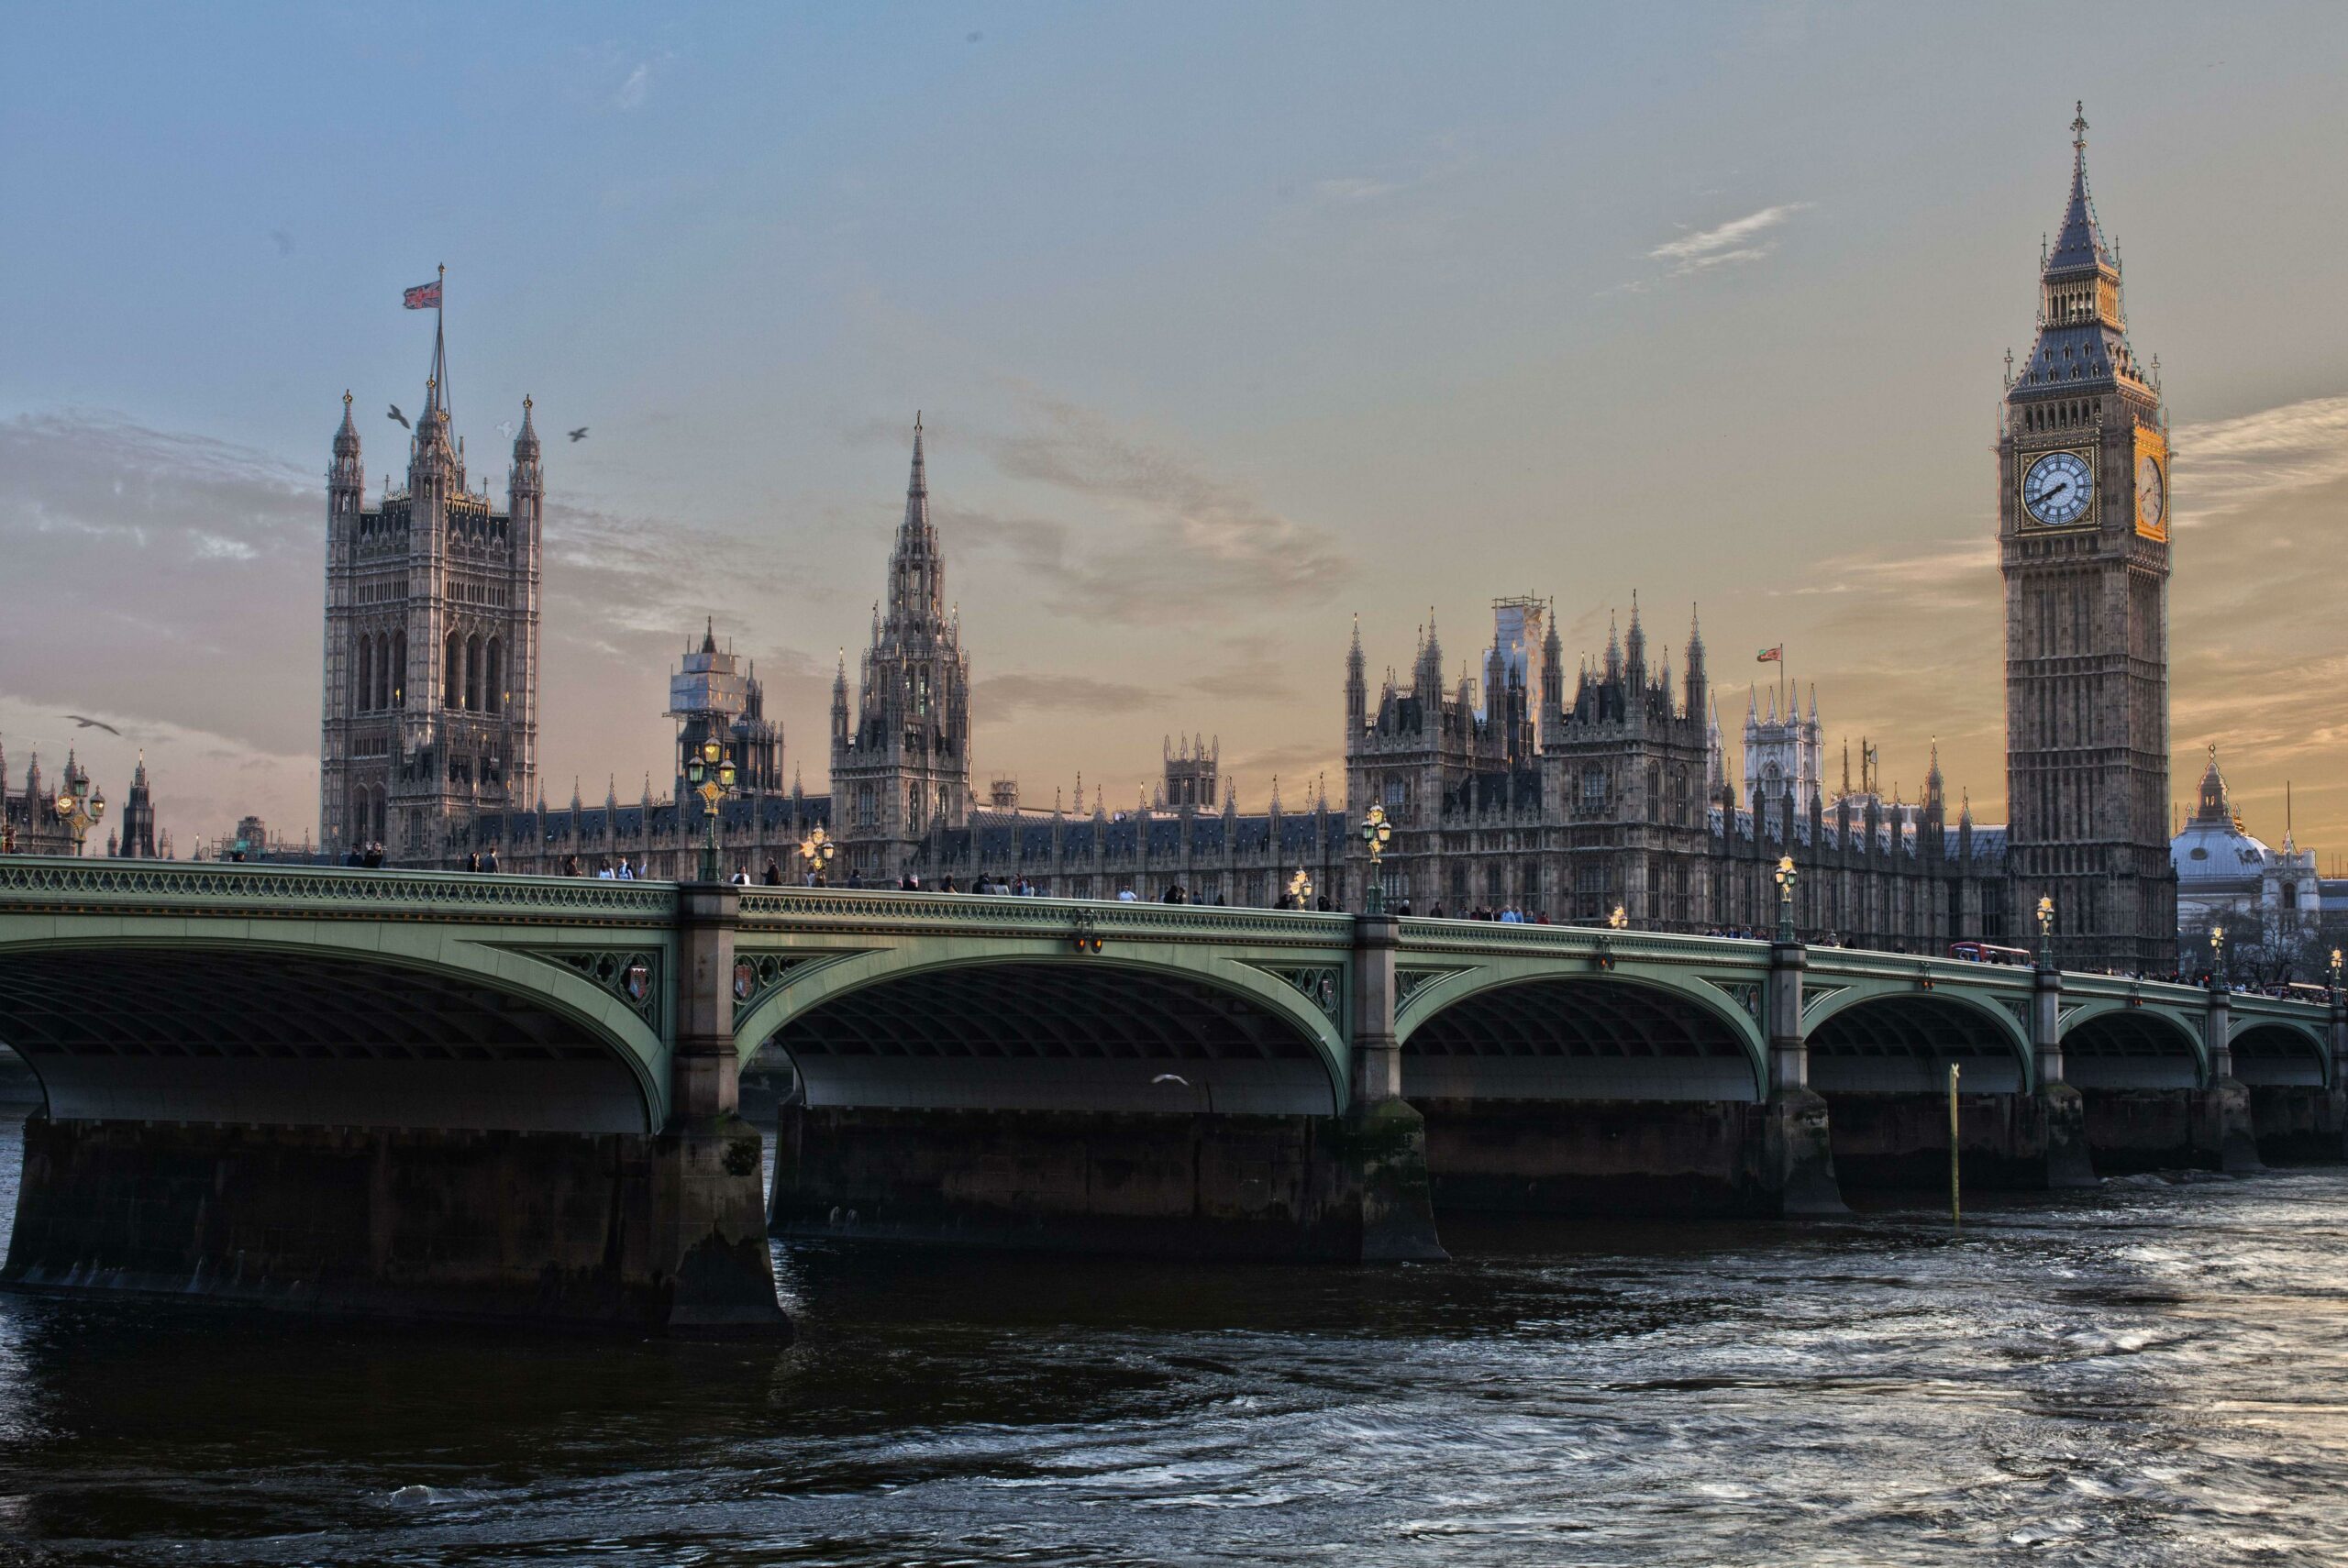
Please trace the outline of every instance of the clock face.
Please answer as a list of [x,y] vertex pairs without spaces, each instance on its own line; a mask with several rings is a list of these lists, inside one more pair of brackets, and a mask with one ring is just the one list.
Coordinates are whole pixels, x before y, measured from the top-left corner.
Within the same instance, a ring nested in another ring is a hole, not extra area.
[[2139,522],[2146,527],[2156,526],[2163,521],[2165,504],[2165,480],[2158,461],[2153,455],[2145,454],[2139,458],[2136,474],[2136,491]]
[[2092,480],[2087,464],[2075,452],[2056,451],[2039,458],[2028,469],[2022,487],[2022,498],[2030,514],[2042,525],[2059,525],[2072,524],[2086,514],[2091,498]]

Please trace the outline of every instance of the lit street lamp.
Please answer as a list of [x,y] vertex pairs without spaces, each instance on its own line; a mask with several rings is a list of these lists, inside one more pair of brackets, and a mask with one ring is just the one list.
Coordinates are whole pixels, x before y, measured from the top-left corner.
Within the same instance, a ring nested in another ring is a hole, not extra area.
[[1607,924],[1613,930],[1618,932],[1626,929],[1629,922],[1625,908],[1618,903],[1613,909],[1608,918]]
[[723,746],[715,739],[708,739],[688,761],[686,771],[688,781],[703,802],[705,827],[700,859],[700,881],[714,882],[719,881],[718,824],[722,801],[735,793],[736,768],[731,760],[725,758]]
[[1798,880],[1798,872],[1793,858],[1789,855],[1781,856],[1772,876],[1779,890],[1779,917],[1776,940],[1782,944],[1792,944],[1796,939],[1793,911],[1794,890]]
[[1382,856],[1391,839],[1393,830],[1381,805],[1373,804],[1369,808],[1362,824],[1361,833],[1370,861],[1370,880],[1366,900],[1366,913],[1379,915],[1384,913],[1384,891],[1382,878]]
[[1301,866],[1286,886],[1291,900],[1292,907],[1300,911],[1308,909],[1314,889],[1306,872]]
[[2210,977],[2210,985],[2213,989],[2223,988],[2225,933],[2222,925],[2213,924],[2210,929],[2209,936],[2212,954],[2212,966]]
[[89,829],[103,818],[107,805],[102,791],[93,792],[87,775],[70,778],[54,801],[56,814],[71,834],[76,856],[83,854],[85,836]]
[[2335,946],[2330,953],[2331,989],[2336,1000],[2342,988],[2343,950]]
[[2054,904],[2051,897],[2043,895],[2037,903],[2036,917],[2040,933],[2040,939],[2037,957],[2039,968],[2053,968],[2051,939],[2055,915]]
[[824,826],[818,823],[799,845],[799,852],[813,875],[813,886],[827,886],[826,873],[828,866],[837,852],[837,846],[830,838]]

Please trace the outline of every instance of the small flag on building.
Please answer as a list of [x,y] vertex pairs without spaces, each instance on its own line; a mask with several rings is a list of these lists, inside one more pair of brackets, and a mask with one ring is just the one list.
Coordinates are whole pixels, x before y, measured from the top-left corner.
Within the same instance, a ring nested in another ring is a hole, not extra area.
[[404,291],[403,301],[404,307],[410,310],[438,308],[442,304],[442,282],[436,281],[429,283],[408,288]]
[[1759,650],[1755,662],[1783,662],[1783,645],[1781,644]]

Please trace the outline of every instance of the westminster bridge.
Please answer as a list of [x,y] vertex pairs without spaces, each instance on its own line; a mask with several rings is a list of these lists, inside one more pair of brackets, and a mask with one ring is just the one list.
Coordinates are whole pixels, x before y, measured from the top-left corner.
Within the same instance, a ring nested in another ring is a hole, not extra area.
[[[304,1309],[750,1331],[782,1331],[765,1237],[771,1231],[1159,1251],[1372,1259],[1438,1256],[1443,1209],[1557,1213],[1838,1211],[1846,1187],[1945,1182],[1953,1129],[1968,1186],[2064,1187],[2120,1170],[2342,1157],[2348,1013],[2330,1007],[2184,986],[1836,948],[1596,928],[1008,897],[10,856],[0,859],[0,1034],[39,1080],[5,1283],[20,1289],[131,1291]],[[738,1116],[738,1076],[760,1054],[788,1066],[770,1187],[762,1191],[760,1133]]]

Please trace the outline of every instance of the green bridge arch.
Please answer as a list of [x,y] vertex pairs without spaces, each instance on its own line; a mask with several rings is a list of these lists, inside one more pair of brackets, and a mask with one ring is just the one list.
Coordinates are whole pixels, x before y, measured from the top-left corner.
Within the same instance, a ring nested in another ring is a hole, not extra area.
[[[1069,943],[1015,938],[989,943],[908,941],[862,951],[830,952],[737,947],[737,970],[747,960],[755,988],[762,958],[790,965],[761,995],[756,988],[736,1021],[737,1055],[744,1062],[771,1041],[792,1057],[813,1103],[822,1104],[842,1080],[827,1034],[873,1058],[892,1052],[870,1050],[876,1030],[903,1045],[903,1063],[886,1071],[872,1064],[858,1076],[861,1094],[1004,1109],[1191,1109],[1185,1091],[1196,1091],[1198,1106],[1233,1111],[1335,1114],[1350,1096],[1349,959],[1273,972],[1261,963],[1178,945],[1118,941],[1107,954],[1078,954]],[[1058,1009],[1020,1014],[1045,1055],[1013,1049],[976,1010],[1040,1008],[1048,1001]],[[1126,1032],[1136,1054],[1055,1050],[1113,1016]],[[1292,1040],[1295,1049],[1235,1013],[1215,1019],[1222,1007],[1235,1008]],[[1153,1088],[1149,1064],[1182,1081]],[[1271,1054],[1248,1061],[1249,1048]]]
[[[1625,955],[1604,966],[1596,955],[1482,956],[1449,970],[1422,966],[1418,955],[1405,951],[1400,970],[1415,980],[1398,1007],[1396,1038],[1403,1055],[1404,1094],[1448,1098],[1472,1090],[1502,1098],[1760,1099],[1766,1095],[1767,1051],[1756,1015],[1760,981],[1740,974],[1721,977]],[[1615,1052],[1606,1053],[1589,1037],[1593,1024],[1630,1025]],[[1685,1062],[1691,1055],[1707,1066],[1645,1069],[1643,1059]]]
[[[633,934],[621,947],[648,956],[647,997],[637,1005],[559,957],[565,947],[540,932],[413,922],[65,914],[0,917],[0,1040],[23,1055],[41,1083],[52,1114],[96,1119],[513,1127],[552,1131],[649,1132],[667,1118],[670,1047],[653,1021],[668,1017],[672,982],[661,943]],[[589,966],[607,944],[574,947]]]
[[1986,991],[1946,981],[1935,972],[1926,977],[1874,976],[1824,978],[1806,993],[1803,1025],[1809,1050],[1811,1085],[1821,1091],[1944,1092],[1948,1064],[1967,1068],[1959,1084],[1974,1092],[2016,1092],[2036,1081],[2036,1058],[2021,1020],[2003,1003],[2001,991]]

